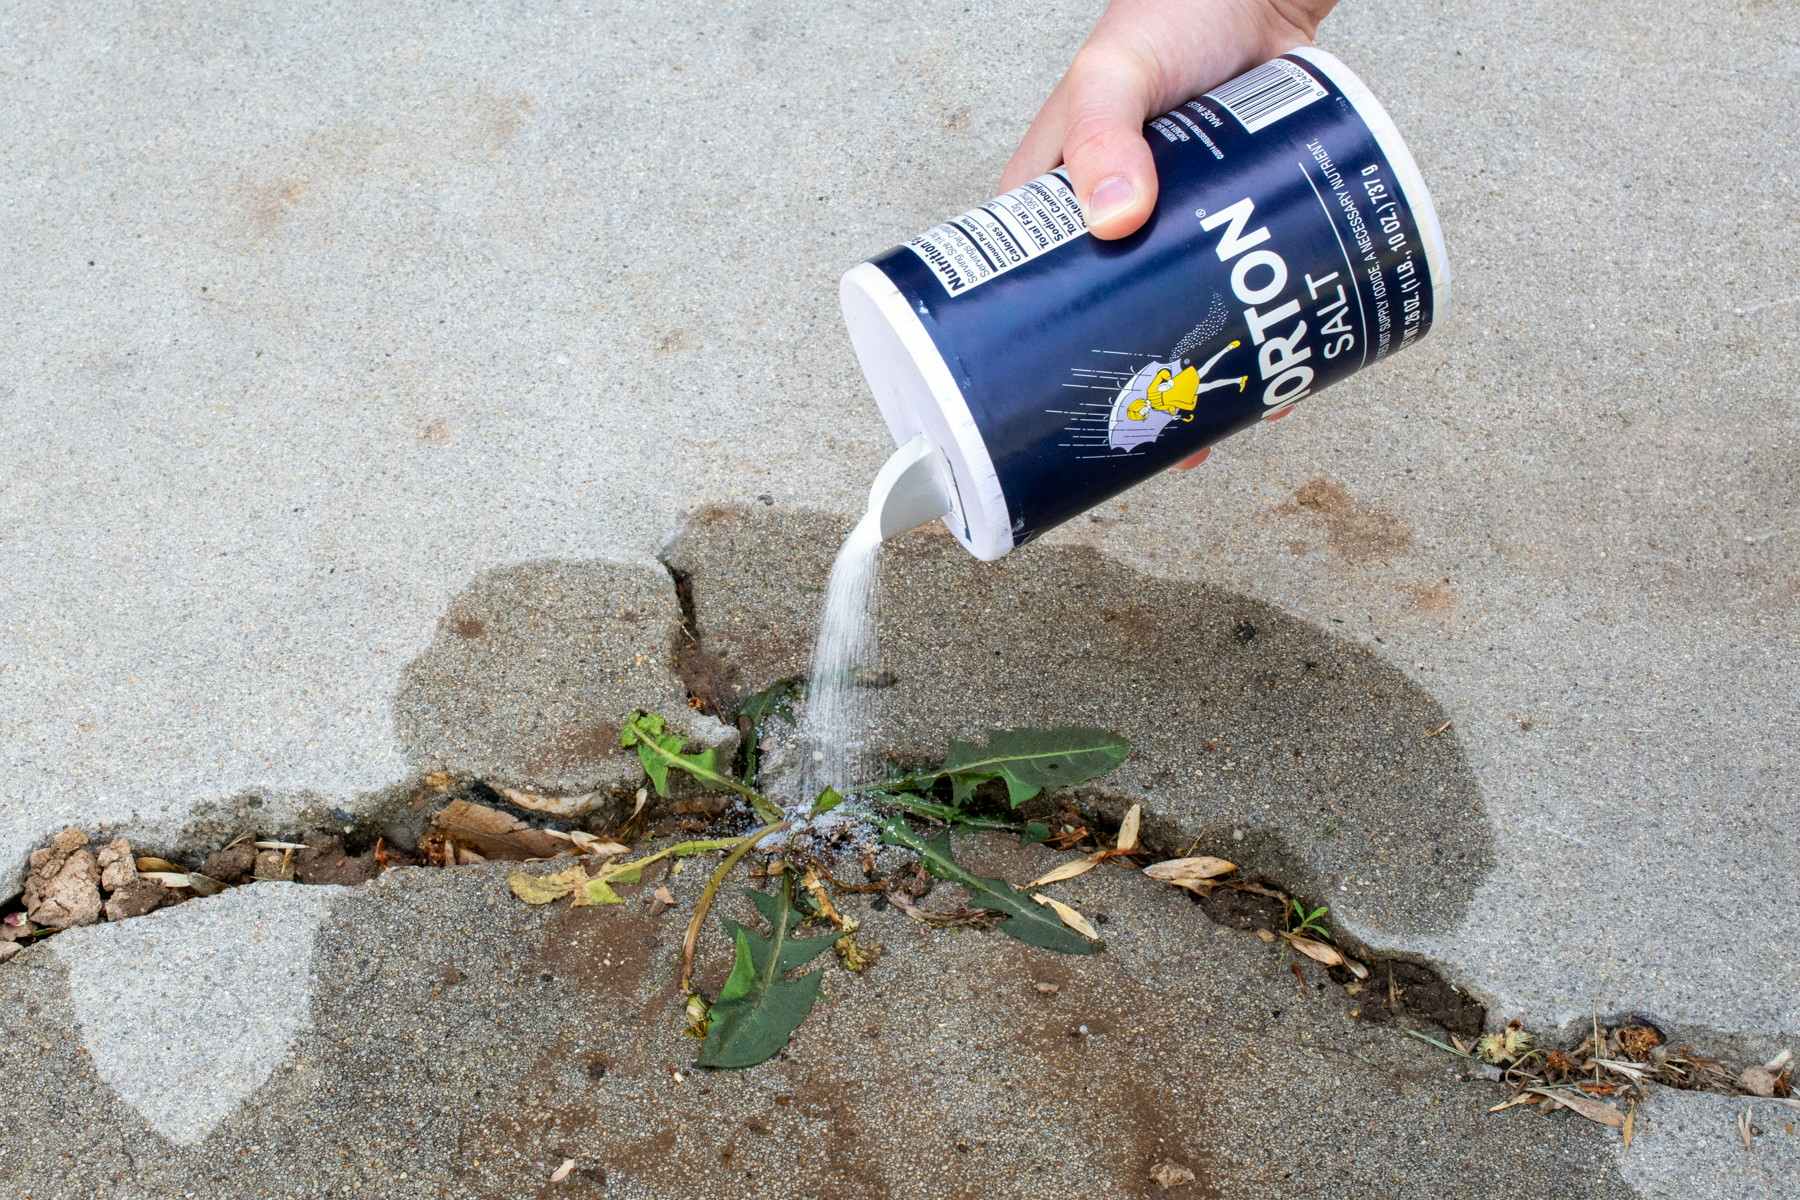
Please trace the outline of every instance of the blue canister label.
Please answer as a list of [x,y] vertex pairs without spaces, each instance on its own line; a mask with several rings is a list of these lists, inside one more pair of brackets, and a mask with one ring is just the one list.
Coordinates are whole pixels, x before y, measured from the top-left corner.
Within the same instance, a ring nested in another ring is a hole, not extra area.
[[960,389],[999,481],[1015,547],[1228,435],[1286,412],[1295,403],[1425,335],[1434,320],[1432,274],[1419,218],[1367,118],[1307,51],[1278,57],[1147,125],[1160,182],[1159,205],[1142,231],[1116,242],[1088,237],[1079,204],[1060,168],[938,227],[874,260],[916,313]]

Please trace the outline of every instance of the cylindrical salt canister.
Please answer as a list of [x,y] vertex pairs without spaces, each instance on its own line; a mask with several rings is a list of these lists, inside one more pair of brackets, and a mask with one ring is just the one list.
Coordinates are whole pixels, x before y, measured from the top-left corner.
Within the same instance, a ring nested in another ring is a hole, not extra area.
[[925,434],[947,462],[952,506],[944,522],[971,554],[991,560],[1234,432],[1286,413],[1295,403],[1423,337],[1445,311],[1450,275],[1436,214],[1419,170],[1385,110],[1356,76],[1326,52],[1305,47],[1282,55],[1160,117],[1146,127],[1160,183],[1158,204],[1143,230],[1110,242],[1091,237],[1065,170],[1059,168],[851,269],[842,279],[841,302],[854,350],[897,443]]

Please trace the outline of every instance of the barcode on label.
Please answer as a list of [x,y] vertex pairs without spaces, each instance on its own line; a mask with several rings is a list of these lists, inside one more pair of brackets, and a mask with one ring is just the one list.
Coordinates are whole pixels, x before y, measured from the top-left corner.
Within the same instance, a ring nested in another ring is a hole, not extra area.
[[1206,94],[1252,134],[1294,113],[1329,93],[1305,68],[1290,60],[1277,58],[1248,72]]

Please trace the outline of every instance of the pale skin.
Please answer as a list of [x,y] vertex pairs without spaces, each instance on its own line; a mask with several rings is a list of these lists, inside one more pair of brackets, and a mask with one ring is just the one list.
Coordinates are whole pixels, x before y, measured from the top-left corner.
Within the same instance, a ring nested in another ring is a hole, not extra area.
[[[1113,0],[1041,108],[1003,174],[999,190],[1006,191],[1064,163],[1095,237],[1116,240],[1141,228],[1156,203],[1157,183],[1153,161],[1142,131],[1144,123],[1221,82],[1297,46],[1309,44],[1336,0]],[[1181,470],[1201,464],[1211,451],[1204,450],[1179,464]]]

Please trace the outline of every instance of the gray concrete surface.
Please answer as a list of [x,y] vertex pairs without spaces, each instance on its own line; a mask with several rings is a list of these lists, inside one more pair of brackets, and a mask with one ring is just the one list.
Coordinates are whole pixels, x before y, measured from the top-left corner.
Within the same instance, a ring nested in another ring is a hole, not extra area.
[[315,935],[341,888],[268,882],[253,889],[232,889],[206,904],[190,903],[165,911],[155,920],[141,919],[71,930],[42,947],[65,966],[68,999],[78,1040],[99,1081],[174,1145],[197,1146],[270,1078],[310,1022]]
[[[0,9],[0,892],[32,844],[65,823],[110,824],[172,840],[201,815],[256,799],[266,820],[309,803],[356,808],[457,746],[459,770],[523,762],[533,723],[608,720],[526,639],[488,713],[509,728],[407,722],[408,667],[433,653],[459,600],[534,563],[653,567],[681,512],[705,503],[850,515],[886,447],[834,312],[836,273],[989,191],[1015,138],[1091,19],[1092,7],[1036,5],[999,48],[981,5],[578,6],[268,5]],[[1783,5],[1345,6],[1323,40],[1362,70],[1395,113],[1431,179],[1458,272],[1458,309],[1432,339],[1311,405],[1311,412],[1229,444],[1197,476],[1155,481],[1029,553],[1100,549],[1091,571],[1132,571],[1222,611],[1255,601],[1279,616],[1281,636],[1393,681],[1377,743],[1399,755],[1398,723],[1428,710],[1453,722],[1444,786],[1471,790],[1453,825],[1492,867],[1443,880],[1426,919],[1394,882],[1359,891],[1349,877],[1318,899],[1357,917],[1356,932],[1431,957],[1505,1011],[1556,1024],[1599,1007],[1770,1038],[1800,1030],[1795,650],[1800,649],[1800,250],[1792,239],[1798,47]],[[1403,858],[1400,878],[1426,878],[1386,801],[1344,819]],[[1320,880],[1356,861],[1354,846],[1316,860]],[[1440,838],[1459,790],[1430,792]]]
[[[646,903],[653,879],[616,909],[526,908],[506,891],[504,864],[452,872],[404,870],[334,901],[312,953],[309,1024],[295,1031],[285,1063],[201,1145],[166,1144],[131,1096],[120,1106],[102,1080],[111,1059],[69,1032],[85,1013],[66,981],[69,957],[36,947],[0,970],[0,1011],[30,1011],[0,1044],[11,1109],[32,1119],[0,1152],[0,1192],[39,1200],[185,1197],[691,1197],[1166,1196],[1181,1200],[1259,1193],[1289,1197],[1483,1198],[1498,1195],[1625,1197],[1611,1134],[1577,1118],[1485,1113],[1503,1091],[1459,1077],[1457,1060],[1351,1014],[1359,1003],[1310,968],[1300,987],[1282,950],[1210,923],[1186,894],[1110,866],[1055,890],[1105,924],[1106,952],[1067,958],[972,929],[930,930],[858,896],[845,905],[887,953],[866,975],[852,976],[827,955],[823,998],[780,1058],[748,1072],[696,1072],[674,980],[686,914],[706,875],[691,868],[667,881],[679,903],[657,915]],[[961,843],[967,865],[1022,882],[1068,856],[998,838]],[[89,942],[123,936],[180,957],[179,909],[89,934]],[[235,899],[278,939],[284,922],[311,928],[257,884]],[[168,1073],[210,1052],[203,1027],[188,1024],[166,1032]],[[698,979],[716,990],[730,958],[716,925],[702,944]],[[1158,1164],[1185,1166],[1196,1180],[1165,1193],[1150,1181]],[[193,986],[234,990],[232,974],[195,963]],[[924,902],[948,911],[960,900],[947,886]],[[548,1182],[564,1158],[577,1164],[564,1183]],[[735,896],[726,911],[750,921],[749,905]]]
[[[1619,1160],[1620,1171],[1628,1183],[1647,1200],[1761,1200],[1765,1197],[1791,1195],[1800,1176],[1800,1105],[1792,1101],[1773,1101],[1663,1090],[1654,1094],[1639,1111],[1642,1132]],[[1739,1120],[1747,1110],[1750,1115],[1750,1145],[1745,1146]]]

